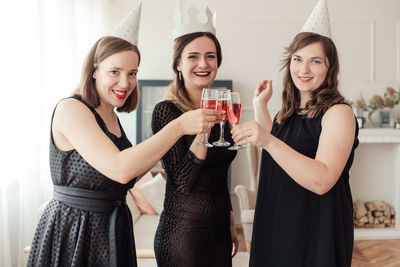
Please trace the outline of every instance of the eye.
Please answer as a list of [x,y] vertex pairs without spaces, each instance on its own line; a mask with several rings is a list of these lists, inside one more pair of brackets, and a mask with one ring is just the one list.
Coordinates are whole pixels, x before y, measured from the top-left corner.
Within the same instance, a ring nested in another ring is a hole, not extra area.
[[318,64],[322,63],[318,60],[312,60],[312,63]]
[[132,77],[136,77],[137,73],[138,72],[133,71],[135,72],[131,72],[129,75]]
[[195,59],[198,57],[195,55],[189,55],[188,58],[191,59]]
[[118,71],[116,70],[111,70],[110,73],[111,75],[115,75],[114,76],[118,74]]
[[301,59],[297,57],[293,57],[292,60],[296,62],[301,62]]
[[209,55],[208,54],[207,58],[213,59],[217,57],[214,55]]

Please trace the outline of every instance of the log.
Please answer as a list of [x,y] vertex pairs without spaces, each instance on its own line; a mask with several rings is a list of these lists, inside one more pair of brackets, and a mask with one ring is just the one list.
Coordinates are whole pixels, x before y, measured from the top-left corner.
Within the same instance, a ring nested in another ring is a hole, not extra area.
[[368,219],[368,222],[369,224],[373,224],[374,220],[374,216],[373,216],[371,211],[368,211],[367,215]]
[[363,217],[367,214],[367,209],[365,207],[364,203],[361,201],[357,201],[353,204],[355,205],[354,211],[355,213],[355,217],[357,220]]
[[377,209],[373,202],[369,201],[365,203],[365,205],[368,211],[373,211],[377,210]]
[[383,201],[377,200],[369,201],[364,203],[361,201],[357,201],[353,203],[353,215],[354,227],[359,228],[376,228],[395,227],[395,212],[393,208],[387,203]]

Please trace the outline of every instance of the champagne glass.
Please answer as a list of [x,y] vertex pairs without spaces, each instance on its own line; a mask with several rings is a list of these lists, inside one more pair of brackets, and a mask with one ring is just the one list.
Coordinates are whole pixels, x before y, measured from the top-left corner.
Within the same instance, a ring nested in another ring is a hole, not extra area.
[[229,90],[225,89],[220,89],[218,90],[217,91],[217,95],[216,110],[219,111],[225,111],[225,115],[224,118],[225,119],[220,122],[220,135],[219,140],[212,143],[215,146],[223,147],[230,146],[230,143],[224,140],[224,125],[227,119],[227,112],[228,112],[227,108],[228,94]]
[[[217,90],[213,89],[205,88],[203,88],[201,100],[201,108],[204,109],[210,109],[215,110],[216,108],[217,94]],[[199,145],[209,147],[213,147],[213,145],[208,142],[207,139],[208,134],[207,133],[203,135],[203,140],[196,145]]]
[[[240,101],[240,96],[238,92],[229,92],[228,95],[229,95],[228,100],[228,119],[233,128],[234,127],[239,123],[241,117],[241,113],[242,109]],[[242,148],[245,148],[245,146],[239,146],[235,141],[233,146],[228,148],[230,150],[238,150]]]

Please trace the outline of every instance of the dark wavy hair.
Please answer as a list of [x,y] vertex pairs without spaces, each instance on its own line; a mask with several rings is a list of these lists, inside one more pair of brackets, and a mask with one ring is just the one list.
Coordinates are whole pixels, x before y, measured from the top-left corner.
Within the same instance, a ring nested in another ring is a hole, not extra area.
[[297,34],[291,44],[286,49],[285,57],[282,62],[282,66],[281,70],[284,70],[282,101],[282,107],[277,117],[278,123],[283,123],[293,114],[300,104],[300,94],[292,79],[290,71],[290,65],[292,61],[292,57],[295,52],[313,43],[319,42],[322,46],[329,63],[328,70],[324,81],[319,88],[316,89],[311,92],[311,99],[307,102],[305,107],[308,112],[306,118],[315,118],[321,116],[327,109],[336,104],[344,101],[344,97],[340,93],[338,89],[338,82],[339,64],[337,50],[333,41],[329,38],[315,33],[307,32],[302,32]]
[[183,76],[179,77],[179,72],[177,68],[181,59],[182,53],[185,47],[191,42],[196,39],[204,36],[210,38],[214,43],[216,47],[217,58],[218,68],[221,64],[222,60],[222,52],[220,44],[215,35],[209,32],[195,32],[178,37],[174,42],[173,53],[173,59],[172,68],[174,72],[174,78],[169,86],[168,91],[164,99],[170,100],[176,104],[182,111],[186,111],[194,109],[196,105],[192,101],[190,98],[186,88],[185,88]]
[[[78,86],[73,93],[74,96],[79,96],[90,106],[94,108],[98,107],[100,104],[100,97],[95,85],[95,79],[93,78],[93,74],[100,63],[111,55],[125,51],[134,51],[138,56],[138,64],[140,64],[140,52],[136,46],[125,40],[117,37],[106,36],[99,39],[92,47],[85,60],[82,71],[81,80]],[[136,86],[131,94],[126,100],[123,106],[117,108],[117,112],[130,112],[137,108],[139,96],[138,87]]]

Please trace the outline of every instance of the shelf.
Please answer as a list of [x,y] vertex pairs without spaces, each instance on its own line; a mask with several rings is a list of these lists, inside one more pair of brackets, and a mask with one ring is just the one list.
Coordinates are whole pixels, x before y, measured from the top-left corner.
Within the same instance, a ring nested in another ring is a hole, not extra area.
[[359,134],[358,136],[360,143],[400,143],[400,129],[386,128],[364,128],[359,130]]
[[354,239],[357,240],[369,240],[374,239],[372,240],[387,239],[400,239],[400,230],[395,228],[386,228],[382,229],[355,229],[354,232]]
[[386,128],[364,128],[359,131],[358,137],[360,144],[356,151],[353,165],[350,171],[350,181],[353,198],[354,201],[361,200],[361,201],[382,200],[391,205],[395,211],[396,223],[394,228],[374,229],[354,229],[354,238],[358,240],[391,239],[400,239],[400,223],[399,219],[400,209],[400,165],[397,163],[400,162],[400,129]]

